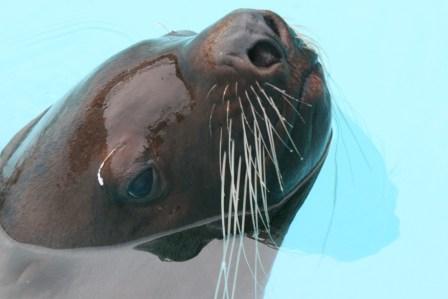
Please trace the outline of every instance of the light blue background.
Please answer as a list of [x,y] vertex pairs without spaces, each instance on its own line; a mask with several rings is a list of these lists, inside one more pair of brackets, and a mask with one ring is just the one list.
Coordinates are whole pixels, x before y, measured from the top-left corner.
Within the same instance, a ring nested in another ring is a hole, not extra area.
[[14,1],[0,0],[0,148],[4,145],[24,124],[60,97],[95,67],[111,55],[137,41],[162,35],[170,30],[187,29],[199,31],[235,8],[243,7],[272,9],[313,39],[319,48],[327,71],[335,105],[335,138],[329,157],[313,190],[294,222],[274,266],[267,292],[269,298],[448,298],[448,207],[446,186],[448,179],[448,98],[446,90],[448,79],[448,2],[441,0],[419,1],[360,1],[350,0],[328,1],[309,0],[293,1],[156,1]]

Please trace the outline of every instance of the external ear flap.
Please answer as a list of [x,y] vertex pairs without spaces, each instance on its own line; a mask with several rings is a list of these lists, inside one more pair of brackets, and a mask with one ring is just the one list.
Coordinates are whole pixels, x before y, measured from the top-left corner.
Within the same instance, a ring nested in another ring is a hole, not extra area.
[[165,35],[166,36],[185,36],[185,37],[189,36],[193,36],[197,34],[196,32],[188,30],[179,30],[177,31],[172,31]]

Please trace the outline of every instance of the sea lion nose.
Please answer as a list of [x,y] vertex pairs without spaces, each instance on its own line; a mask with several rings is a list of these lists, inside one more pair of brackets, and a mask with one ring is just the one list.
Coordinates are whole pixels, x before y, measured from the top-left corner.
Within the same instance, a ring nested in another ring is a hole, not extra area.
[[286,24],[280,17],[272,12],[263,10],[237,10],[222,20],[218,26],[219,33],[215,42],[218,55],[217,60],[218,64],[230,65],[236,68],[248,68],[262,70],[266,70],[272,66],[283,62],[286,55],[286,50],[288,46],[290,33]]
[[255,66],[261,68],[266,68],[271,66],[277,63],[280,63],[282,57],[281,53],[275,46],[271,41],[263,40],[258,41],[247,51],[247,55],[251,63]]
[[276,63],[280,63],[282,56],[282,49],[281,51],[282,44],[278,24],[274,19],[272,13],[268,12],[264,12],[261,14],[262,20],[261,17],[259,23],[254,26],[261,26],[264,31],[266,38],[254,38],[255,42],[247,51],[247,56],[252,64],[257,67],[268,67]]

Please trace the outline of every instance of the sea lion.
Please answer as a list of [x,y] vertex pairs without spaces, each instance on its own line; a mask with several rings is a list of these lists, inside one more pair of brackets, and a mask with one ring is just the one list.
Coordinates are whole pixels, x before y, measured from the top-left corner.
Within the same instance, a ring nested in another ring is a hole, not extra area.
[[18,133],[0,154],[0,222],[5,231],[16,241],[54,248],[75,248],[118,244],[150,236],[153,241],[140,246],[164,259],[185,260],[196,255],[210,240],[236,234],[246,234],[272,245],[280,243],[293,217],[305,198],[323,163],[331,138],[331,104],[323,72],[315,52],[277,15],[271,11],[236,10],[198,34],[188,31],[172,32],[160,38],[141,42],[115,55],[100,66],[56,104],[50,107]]

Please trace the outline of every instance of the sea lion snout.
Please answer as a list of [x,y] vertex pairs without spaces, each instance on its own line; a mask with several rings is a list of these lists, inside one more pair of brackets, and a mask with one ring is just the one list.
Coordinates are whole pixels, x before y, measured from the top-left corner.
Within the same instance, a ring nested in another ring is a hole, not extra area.
[[288,55],[292,48],[298,45],[295,35],[282,18],[270,11],[262,10],[249,10],[245,9],[232,12],[216,23],[203,33],[198,36],[199,39],[204,40],[204,48],[206,53],[203,57],[208,59],[209,64],[219,67],[230,67],[237,71],[249,72],[257,74],[265,74],[277,72],[282,69],[282,65],[286,65],[288,61]]

